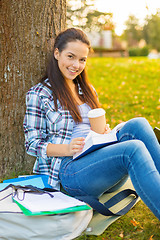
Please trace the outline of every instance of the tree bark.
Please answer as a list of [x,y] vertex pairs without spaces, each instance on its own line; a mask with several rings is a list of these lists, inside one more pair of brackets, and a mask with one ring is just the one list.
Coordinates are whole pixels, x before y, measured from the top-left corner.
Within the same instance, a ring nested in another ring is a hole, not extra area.
[[32,170],[34,158],[28,156],[25,152],[23,126],[23,121],[25,110],[25,96],[30,87],[37,83],[45,73],[46,65],[49,54],[51,52],[55,35],[62,30],[65,29],[66,17],[66,0],[0,0],[0,54],[1,58],[0,69],[0,148],[0,174],[2,179],[7,176],[11,177],[20,173],[30,173]]

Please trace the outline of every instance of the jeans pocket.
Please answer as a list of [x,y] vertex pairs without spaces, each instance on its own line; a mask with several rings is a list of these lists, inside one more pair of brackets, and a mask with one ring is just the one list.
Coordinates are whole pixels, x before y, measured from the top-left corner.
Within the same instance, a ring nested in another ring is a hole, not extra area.
[[82,192],[84,191],[82,191],[78,188],[72,188],[66,185],[63,186],[64,189],[69,195],[74,196],[80,196],[87,195]]
[[82,196],[87,194],[79,187],[78,180],[76,177],[76,174],[69,175],[64,173],[60,173],[60,178],[61,184],[64,189],[69,195],[74,196]]

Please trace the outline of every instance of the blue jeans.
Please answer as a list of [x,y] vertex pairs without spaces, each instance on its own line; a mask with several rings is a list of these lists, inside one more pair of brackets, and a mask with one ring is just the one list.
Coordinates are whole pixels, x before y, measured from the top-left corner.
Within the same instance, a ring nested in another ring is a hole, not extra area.
[[160,146],[151,127],[145,118],[135,118],[128,121],[118,133],[118,143],[102,148],[83,157],[77,160],[73,160],[69,157],[64,158],[61,164],[59,175],[60,180],[63,187],[71,196],[86,195],[93,195],[99,197],[104,191],[109,191],[121,181],[126,179],[128,175],[129,175],[136,191],[144,202],[151,210],[160,221],[160,150]]

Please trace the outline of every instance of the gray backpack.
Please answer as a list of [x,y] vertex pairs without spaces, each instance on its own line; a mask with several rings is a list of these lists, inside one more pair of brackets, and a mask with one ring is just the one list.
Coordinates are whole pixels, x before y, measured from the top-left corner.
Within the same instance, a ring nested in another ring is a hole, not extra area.
[[[102,208],[102,212],[100,215],[98,208],[98,212],[92,209],[88,210],[79,211],[62,214],[46,215],[30,216],[26,216],[17,204],[13,202],[12,195],[12,187],[6,188],[0,192],[0,239],[9,240],[24,240],[33,239],[42,240],[46,239],[51,240],[69,240],[74,239],[79,236],[83,234],[90,235],[98,235],[102,234],[107,227],[117,219],[126,213],[130,208],[134,206],[139,199],[138,197],[134,195],[134,189],[129,178],[124,184],[121,183],[109,192],[103,194],[99,201],[92,203],[93,199],[89,199],[90,205],[97,209],[97,208],[94,204],[98,202]],[[106,212],[102,216],[104,209],[109,211],[108,216]],[[126,193],[129,189],[130,194]]]

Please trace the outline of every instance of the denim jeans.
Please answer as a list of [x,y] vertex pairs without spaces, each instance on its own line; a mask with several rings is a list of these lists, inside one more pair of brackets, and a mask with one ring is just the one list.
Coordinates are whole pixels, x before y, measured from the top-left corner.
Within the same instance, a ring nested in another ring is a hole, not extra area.
[[62,160],[59,175],[60,180],[63,187],[71,196],[85,195],[99,196],[104,192],[109,191],[129,175],[136,191],[143,201],[148,206],[158,219],[160,219],[160,150],[160,146],[151,127],[145,118],[135,118],[128,121],[118,133],[118,143],[97,150],[77,160],[73,160],[71,157],[67,157]]

